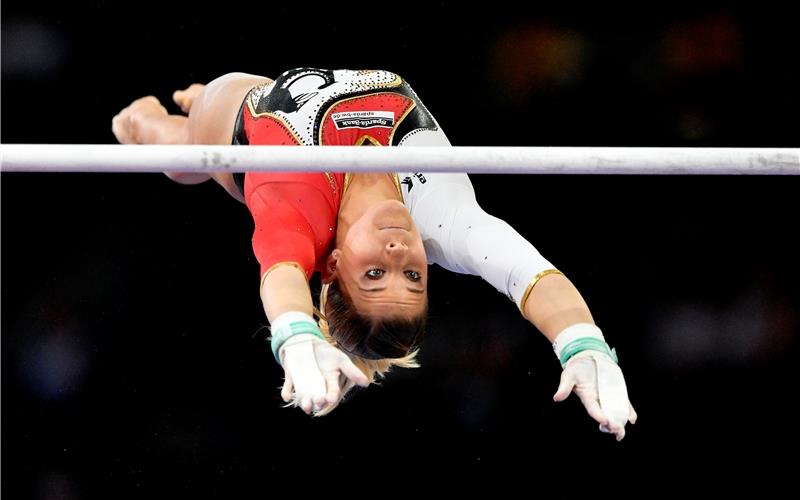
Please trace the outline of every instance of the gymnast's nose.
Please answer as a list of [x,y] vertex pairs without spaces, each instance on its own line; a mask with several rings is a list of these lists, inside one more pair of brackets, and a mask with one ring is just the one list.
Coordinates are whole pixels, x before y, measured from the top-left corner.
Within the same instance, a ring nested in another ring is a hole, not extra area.
[[385,251],[391,255],[397,254],[401,254],[408,250],[407,245],[399,241],[394,240],[390,240],[390,241],[386,243]]

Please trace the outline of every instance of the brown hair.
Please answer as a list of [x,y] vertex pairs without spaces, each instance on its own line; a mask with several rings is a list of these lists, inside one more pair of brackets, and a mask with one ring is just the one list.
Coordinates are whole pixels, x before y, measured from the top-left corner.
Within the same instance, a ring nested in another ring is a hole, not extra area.
[[[332,283],[324,285],[320,294],[320,309],[323,313],[318,312],[320,329],[328,342],[345,352],[356,367],[366,375],[370,383],[375,383],[377,379],[385,377],[392,367],[409,368],[419,368],[416,358],[418,351],[417,346],[424,336],[427,316],[427,304],[423,313],[418,317],[406,320],[400,319],[383,320],[379,319],[371,319],[356,312],[350,300],[334,280]],[[340,379],[342,399],[355,384],[342,375]],[[314,415],[322,416],[333,410],[339,403],[335,403]],[[380,349],[395,356],[377,357]],[[370,357],[360,356],[355,351],[367,353]],[[359,342],[363,342],[364,346],[359,347]]]
[[350,298],[339,284],[337,280],[333,280],[326,288],[325,302],[320,304],[329,327],[332,338],[335,340],[337,347],[353,356],[373,360],[404,357],[421,343],[425,334],[427,314],[427,302],[422,313],[412,318],[397,317],[389,318],[378,318],[366,316],[357,312]]

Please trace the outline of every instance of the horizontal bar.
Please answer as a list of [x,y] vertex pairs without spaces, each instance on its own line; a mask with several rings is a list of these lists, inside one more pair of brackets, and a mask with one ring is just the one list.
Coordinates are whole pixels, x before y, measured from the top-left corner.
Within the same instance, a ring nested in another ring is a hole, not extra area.
[[800,175],[800,148],[638,148],[616,147],[382,147],[334,146],[307,147],[263,146],[161,145],[89,145],[13,144],[0,146],[0,170],[4,172],[167,172],[322,171],[374,172],[383,171],[499,173],[510,174],[590,174],[703,175]]

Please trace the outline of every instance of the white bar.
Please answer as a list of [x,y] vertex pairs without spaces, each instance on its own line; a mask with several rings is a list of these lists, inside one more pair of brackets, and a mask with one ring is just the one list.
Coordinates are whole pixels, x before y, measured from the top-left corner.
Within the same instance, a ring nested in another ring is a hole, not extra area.
[[677,175],[697,174],[706,175],[800,175],[800,148],[626,148],[604,147],[357,147],[331,146],[311,147],[261,146],[72,145],[0,144],[0,172],[162,172],[169,171],[192,172],[295,171],[345,171],[352,172],[385,171],[454,172],[520,174],[614,174]]

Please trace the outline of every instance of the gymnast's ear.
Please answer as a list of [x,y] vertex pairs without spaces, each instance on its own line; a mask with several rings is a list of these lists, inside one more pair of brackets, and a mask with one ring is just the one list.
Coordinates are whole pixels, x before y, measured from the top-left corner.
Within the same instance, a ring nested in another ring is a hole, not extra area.
[[327,284],[332,282],[336,277],[336,275],[338,260],[341,254],[340,250],[334,249],[331,254],[326,260],[325,270],[321,275],[321,280],[323,284]]

